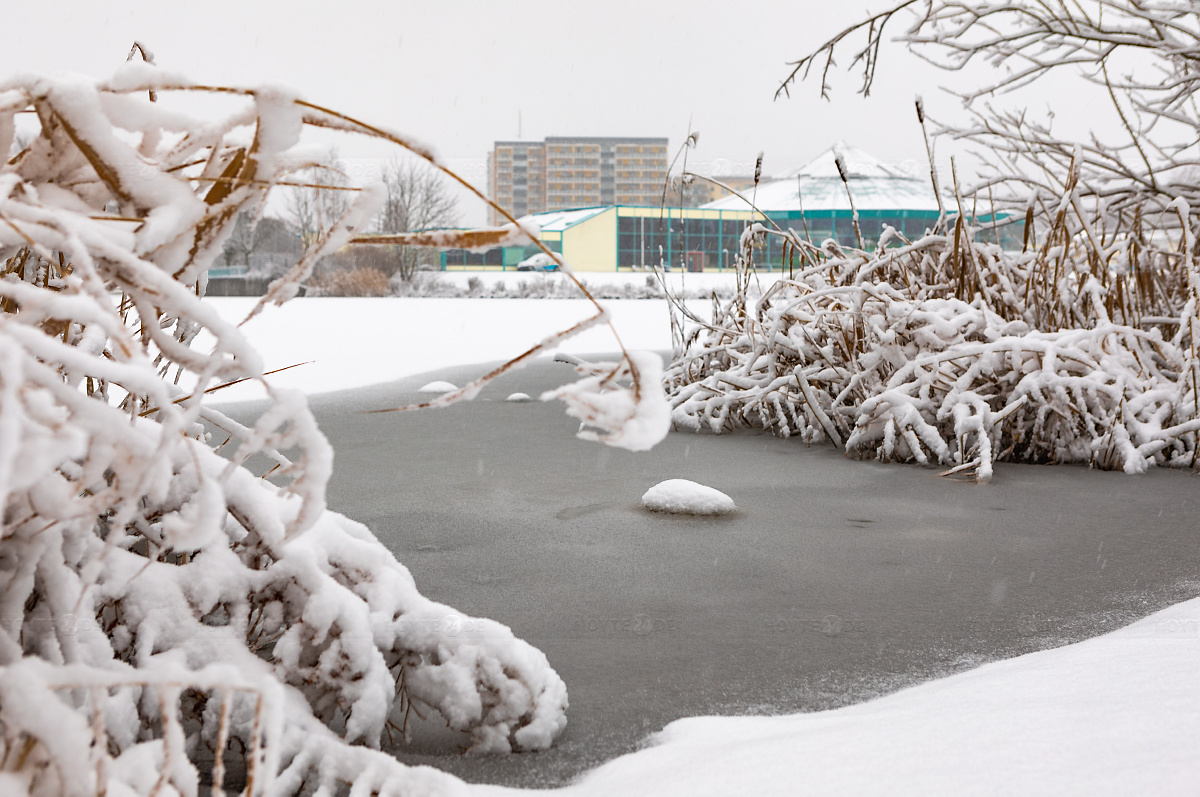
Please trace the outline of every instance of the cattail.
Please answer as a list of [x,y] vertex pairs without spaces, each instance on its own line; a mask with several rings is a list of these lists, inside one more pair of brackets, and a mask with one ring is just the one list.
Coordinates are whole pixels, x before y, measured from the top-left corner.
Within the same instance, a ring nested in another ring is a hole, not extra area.
[[762,170],[762,165],[764,153],[760,152],[757,156],[754,173],[754,185],[757,186],[760,181]]
[[924,105],[922,96],[918,94],[915,98],[915,105],[919,123],[923,125],[925,121],[924,110]]

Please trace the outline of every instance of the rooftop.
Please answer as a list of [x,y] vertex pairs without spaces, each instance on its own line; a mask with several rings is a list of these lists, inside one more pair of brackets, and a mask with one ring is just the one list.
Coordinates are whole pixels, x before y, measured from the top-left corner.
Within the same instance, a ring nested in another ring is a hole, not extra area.
[[[858,210],[909,210],[938,211],[938,201],[929,180],[883,162],[863,151],[840,142],[802,167],[775,177],[743,192],[761,211],[847,211],[851,209],[846,188],[838,172],[837,159],[841,158],[855,206]],[[746,202],[736,196],[731,195],[707,204],[706,208],[728,210],[748,210]]]
[[528,220],[538,225],[543,232],[560,232],[608,210],[612,206],[599,206],[593,207],[549,211],[522,217],[521,221]]

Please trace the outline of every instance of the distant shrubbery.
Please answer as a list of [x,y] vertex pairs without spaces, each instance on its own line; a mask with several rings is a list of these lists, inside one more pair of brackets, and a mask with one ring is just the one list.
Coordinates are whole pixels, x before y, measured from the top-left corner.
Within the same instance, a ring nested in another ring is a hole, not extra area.
[[386,296],[392,293],[391,283],[386,275],[377,269],[360,267],[347,270],[329,272],[309,282],[309,295],[341,297],[375,297]]
[[[410,298],[515,298],[576,299],[584,298],[579,288],[562,275],[515,275],[510,279],[500,279],[489,282],[478,276],[469,276],[466,285],[458,284],[439,273],[419,272],[410,281],[392,280],[390,294]],[[644,283],[603,282],[605,275],[594,277],[596,285],[590,279],[580,278],[595,298],[611,300],[626,299],[664,299],[666,295],[655,277],[648,274]],[[733,298],[735,287],[731,284],[713,289],[689,289],[679,293],[672,291],[672,297],[683,299]],[[366,293],[350,294],[323,293],[322,295],[384,295]]]

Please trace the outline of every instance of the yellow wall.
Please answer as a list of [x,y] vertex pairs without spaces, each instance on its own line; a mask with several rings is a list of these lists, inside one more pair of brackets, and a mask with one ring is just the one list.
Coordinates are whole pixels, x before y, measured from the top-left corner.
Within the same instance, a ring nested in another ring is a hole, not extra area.
[[615,271],[617,235],[617,215],[616,208],[611,208],[566,230],[562,234],[562,254],[570,268],[575,271]]

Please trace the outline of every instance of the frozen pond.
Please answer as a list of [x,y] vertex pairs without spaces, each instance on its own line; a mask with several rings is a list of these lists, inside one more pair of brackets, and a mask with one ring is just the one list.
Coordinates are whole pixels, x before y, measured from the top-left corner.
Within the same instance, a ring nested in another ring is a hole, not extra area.
[[[634,749],[644,737],[675,719],[691,715],[812,711],[851,703],[988,661],[1093,636],[1200,593],[1200,550],[1196,543],[1197,480],[1187,472],[1153,472],[1140,477],[1068,467],[998,466],[993,484],[980,486],[941,479],[934,470],[847,460],[836,451],[754,433],[725,436],[674,434],[650,453],[633,454],[574,439],[575,423],[555,404],[505,402],[514,390],[536,395],[573,377],[568,366],[542,361],[496,382],[472,403],[424,413],[362,414],[367,410],[427,399],[416,390],[436,377],[460,384],[487,369],[459,368],[311,399],[319,421],[337,451],[329,507],[367,524],[411,570],[422,593],[466,613],[496,619],[545,652],[570,689],[569,724],[554,750],[530,755],[462,757],[457,736],[426,722],[411,747],[391,750],[404,761],[433,765],[471,781],[542,787],[561,784],[599,763]],[[646,489],[668,478],[685,478],[719,489],[738,503],[739,511],[718,518],[655,514],[639,506]]]

